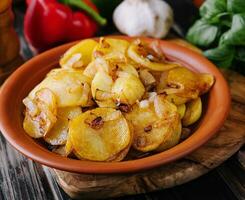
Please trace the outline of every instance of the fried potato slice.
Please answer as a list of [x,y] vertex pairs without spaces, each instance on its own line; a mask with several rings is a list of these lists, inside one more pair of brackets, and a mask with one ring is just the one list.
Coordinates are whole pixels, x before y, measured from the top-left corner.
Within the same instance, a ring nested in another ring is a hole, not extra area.
[[111,92],[112,88],[113,82],[112,78],[107,73],[100,71],[102,72],[97,72],[91,84],[91,87],[92,95],[97,104],[101,107],[110,107],[114,108],[116,105],[116,103],[112,100],[113,96]]
[[100,38],[99,44],[94,48],[93,55],[93,59],[100,57],[103,57],[111,59],[115,58],[116,59],[125,59],[126,51],[129,45],[129,42],[125,40],[120,39],[108,38],[102,38],[104,37]]
[[67,69],[53,69],[41,83],[39,84],[30,92],[29,97],[33,99],[35,96],[36,91],[37,91],[43,88],[47,88],[52,91],[55,95],[57,100],[57,103],[58,107],[82,106],[84,107],[89,106],[94,103],[91,100],[91,94],[89,81],[90,81],[88,77],[84,76],[81,71],[77,70]]
[[214,77],[215,76],[211,76],[213,75],[202,73],[204,74],[199,74],[199,78],[201,79],[202,83],[202,84],[201,88],[200,93],[203,94],[209,91],[212,86],[213,85],[215,80]]
[[59,108],[57,112],[57,120],[52,129],[44,136],[44,140],[48,143],[52,145],[62,145],[66,144],[68,136],[69,122],[71,120],[82,113],[82,112],[81,108],[77,106],[78,107],[71,107]]
[[67,139],[68,133],[69,122],[68,119],[66,119],[58,118],[57,121],[49,132],[44,136],[44,140],[48,143],[52,145],[63,145],[65,144]]
[[123,160],[127,155],[132,145],[133,139],[134,134],[133,136],[134,130],[132,124],[127,121],[128,123],[129,128],[130,132],[130,141],[127,147],[120,152],[115,155],[111,157],[106,161],[110,162],[118,162]]
[[42,137],[47,134],[48,131],[53,127],[56,122],[56,114],[57,110],[56,103],[56,98],[52,91],[48,89],[44,88],[37,91],[33,99],[26,97],[23,101],[24,105],[26,106],[24,122],[23,123],[23,127],[26,132],[32,137],[34,138],[38,138]]
[[92,80],[97,72],[104,72],[111,76],[114,81],[117,77],[119,72],[121,71],[126,72],[130,74],[132,74],[138,77],[138,73],[134,66],[130,63],[126,61],[127,60],[122,61],[118,59],[109,59],[101,57],[97,58],[88,65],[85,69],[83,73],[85,75],[91,79]]
[[183,126],[188,126],[194,123],[201,117],[202,111],[202,102],[200,97],[196,99],[191,101],[186,104],[186,111],[184,116],[182,120]]
[[135,104],[131,112],[125,114],[127,120],[133,125],[134,129],[134,134],[133,147],[137,150],[144,152],[152,151],[157,149],[163,142],[170,133],[172,129],[173,124],[175,124],[175,121],[179,121],[179,115],[177,111],[177,107],[173,104],[166,100],[163,96],[158,95],[149,98],[149,100],[142,100],[145,102],[140,102],[139,104]]
[[71,136],[73,147],[78,156],[82,158],[87,160],[98,161],[104,161],[108,160],[111,156],[115,155],[125,149],[129,144],[131,140],[131,135],[128,123],[124,117],[121,112],[111,108],[95,108],[97,109],[90,110],[80,115],[71,121],[69,132]]
[[73,151],[73,146],[70,134],[69,135],[69,131],[68,130],[68,135],[67,140],[65,146],[65,151],[66,155],[70,155]]
[[186,110],[186,105],[185,104],[181,104],[177,106],[177,110],[179,114],[181,119],[184,117]]
[[110,107],[114,108],[118,104],[122,103],[131,105],[141,98],[144,93],[144,87],[139,78],[138,77],[138,73],[135,68],[131,65],[127,65],[126,63],[115,63],[115,61],[111,62],[110,63],[106,61],[109,64],[104,68],[98,69],[93,78],[91,85],[92,96],[100,107]]
[[123,160],[127,155],[130,149],[131,145],[131,142],[128,146],[121,151],[115,155],[110,157],[110,158],[105,161],[109,162],[119,162]]
[[156,152],[161,152],[174,146],[179,143],[182,129],[181,121],[179,117],[179,116],[176,115],[176,120],[173,120],[173,123],[170,124],[169,130],[168,134],[164,140],[159,146],[156,150]]
[[168,94],[166,97],[167,100],[173,103],[178,106],[184,104],[189,101],[190,101],[190,98],[188,98],[177,96],[177,94]]
[[214,82],[214,78],[212,75],[208,74],[195,73],[188,69],[184,67],[178,67],[163,73],[160,79],[160,82],[157,88],[157,92],[160,93],[164,93],[168,95],[168,99],[178,105],[185,103],[193,99],[197,98],[202,94],[208,91],[212,86]]
[[85,68],[85,69],[83,73],[84,75],[88,77],[92,80],[93,79],[97,72],[104,72],[108,74],[109,74],[110,67],[108,61],[106,59],[99,57],[95,59]]
[[133,105],[136,101],[141,99],[144,94],[145,90],[144,86],[138,77],[135,76],[131,74],[124,72],[122,72],[118,74],[118,77],[113,85],[112,90],[114,101],[120,104],[126,104]]
[[127,51],[127,56],[135,62],[139,64],[145,68],[155,71],[165,71],[179,66],[179,64],[166,61],[165,57],[164,57],[163,53],[159,54],[159,50],[158,52],[155,51],[146,44],[139,40],[135,40],[137,41],[132,42],[129,47]]
[[76,117],[82,113],[82,111],[81,107],[77,106],[73,106],[75,107],[68,107],[58,108],[57,115],[57,117],[65,119],[71,120]]
[[94,40],[90,39],[85,39],[87,40],[83,40],[75,45],[68,49],[60,60],[60,66],[63,68],[69,68],[82,69],[90,63],[92,58],[92,53],[94,49],[98,44],[99,43]]

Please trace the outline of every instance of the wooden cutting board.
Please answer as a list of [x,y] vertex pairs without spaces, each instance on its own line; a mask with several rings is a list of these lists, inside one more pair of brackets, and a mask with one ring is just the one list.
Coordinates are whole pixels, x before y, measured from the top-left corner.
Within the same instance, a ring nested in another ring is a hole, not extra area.
[[80,199],[106,199],[111,197],[115,197],[143,193],[168,188],[185,183],[202,175],[221,164],[241,148],[241,147],[245,142],[245,77],[234,72],[230,71],[222,71],[228,82],[231,90],[232,101],[230,113],[224,125],[221,129],[210,141],[188,156],[177,161],[154,169],[143,172],[131,174],[103,175],[79,174],[50,169],[59,184],[70,197]]

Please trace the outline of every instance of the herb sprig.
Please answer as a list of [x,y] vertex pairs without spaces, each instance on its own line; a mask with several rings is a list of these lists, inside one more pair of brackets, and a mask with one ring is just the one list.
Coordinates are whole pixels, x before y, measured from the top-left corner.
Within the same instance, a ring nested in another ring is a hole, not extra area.
[[197,20],[189,30],[186,37],[188,41],[204,49],[204,55],[209,59],[215,63],[218,67],[225,68],[232,68],[244,74],[245,72],[245,0],[206,0],[200,8],[199,12],[201,17],[199,20]]

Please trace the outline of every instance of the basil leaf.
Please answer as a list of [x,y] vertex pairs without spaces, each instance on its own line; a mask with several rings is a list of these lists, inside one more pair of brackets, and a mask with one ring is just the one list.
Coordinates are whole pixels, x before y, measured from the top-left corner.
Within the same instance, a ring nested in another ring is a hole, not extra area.
[[231,29],[226,32],[221,36],[220,40],[220,44],[235,45],[245,45],[245,13],[243,14],[235,14],[232,19],[232,22]]
[[226,1],[227,0],[206,0],[202,5],[200,8],[200,13],[201,17],[202,17],[209,21],[209,22],[213,22],[212,19],[217,15],[220,13],[226,12],[226,6],[227,8]]
[[238,47],[236,50],[236,59],[240,61],[245,63],[245,47]]
[[226,13],[221,13],[215,16],[212,20],[213,22],[219,24],[221,27],[221,25],[225,26],[229,28],[231,27],[232,20],[232,16],[233,17],[231,13],[225,12]]
[[208,24],[205,20],[197,20],[194,25],[190,28],[187,34],[187,40],[194,44],[199,46],[206,47],[210,46],[214,40],[215,40],[219,30],[217,26]]
[[245,11],[245,0],[227,0],[227,9],[229,12],[238,13],[244,13]]
[[235,51],[234,47],[230,46],[223,45],[216,48],[208,50],[205,51],[204,54],[207,58],[214,62],[218,67],[227,68],[231,67],[232,62],[235,56]]

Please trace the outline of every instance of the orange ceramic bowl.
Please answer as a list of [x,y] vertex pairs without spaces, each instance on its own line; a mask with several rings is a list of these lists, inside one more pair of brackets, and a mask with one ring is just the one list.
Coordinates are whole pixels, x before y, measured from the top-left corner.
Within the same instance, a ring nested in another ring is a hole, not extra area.
[[[102,162],[82,161],[63,157],[48,150],[26,134],[22,127],[23,117],[22,113],[23,109],[22,99],[38,84],[51,69],[58,66],[58,62],[62,54],[75,43],[66,44],[50,50],[35,57],[27,62],[12,74],[1,88],[0,95],[0,128],[7,141],[19,151],[28,157],[44,165],[66,171],[81,173],[93,173],[97,174],[110,173],[125,173],[134,172],[154,168],[178,159],[185,156],[198,148],[206,142],[220,129],[228,114],[230,103],[230,96],[228,87],[226,82],[219,70],[214,65],[201,55],[183,47],[177,45],[168,41],[160,41],[162,50],[168,58],[183,64],[183,65],[196,71],[214,74],[216,82],[210,91],[206,101],[205,112],[199,122],[196,130],[189,138],[170,149],[160,153],[155,154],[151,156],[135,160],[110,163]],[[133,40],[129,37],[121,36],[122,39]],[[142,40],[151,41],[154,39],[144,38]]]

